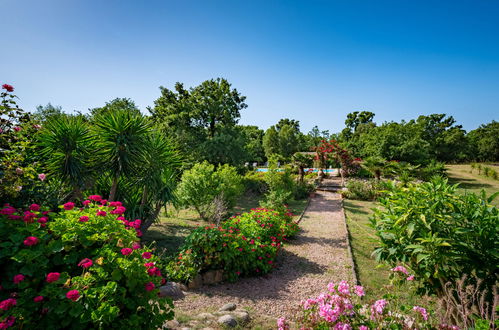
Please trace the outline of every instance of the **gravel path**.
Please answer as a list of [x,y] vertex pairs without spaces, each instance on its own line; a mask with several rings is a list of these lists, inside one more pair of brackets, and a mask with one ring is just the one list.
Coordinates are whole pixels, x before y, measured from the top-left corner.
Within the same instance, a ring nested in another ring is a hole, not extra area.
[[327,287],[328,282],[337,282],[343,279],[351,281],[353,279],[351,267],[352,263],[347,248],[347,235],[340,194],[328,192],[319,192],[311,201],[300,223],[302,229],[295,239],[289,241],[279,255],[277,261],[277,269],[263,277],[245,278],[237,282],[206,286],[194,291],[190,291],[183,300],[175,302],[176,310],[191,314],[217,308],[229,302],[235,303],[241,307],[249,307],[252,312],[252,316],[267,316],[275,318],[285,316],[292,320],[302,299],[316,296]]

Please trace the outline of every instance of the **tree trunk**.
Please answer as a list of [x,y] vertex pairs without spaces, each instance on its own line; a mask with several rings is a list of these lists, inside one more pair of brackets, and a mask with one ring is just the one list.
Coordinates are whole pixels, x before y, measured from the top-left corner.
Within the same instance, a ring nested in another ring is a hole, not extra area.
[[114,201],[117,189],[118,181],[118,176],[115,176],[113,179],[113,181],[109,196],[109,201]]
[[147,231],[154,222],[157,219],[162,207],[162,205],[159,201],[156,205],[156,207],[154,213],[147,219],[143,222],[141,226],[141,230],[143,233]]
[[299,182],[302,183],[303,183],[304,179],[304,168],[301,166],[299,166]]

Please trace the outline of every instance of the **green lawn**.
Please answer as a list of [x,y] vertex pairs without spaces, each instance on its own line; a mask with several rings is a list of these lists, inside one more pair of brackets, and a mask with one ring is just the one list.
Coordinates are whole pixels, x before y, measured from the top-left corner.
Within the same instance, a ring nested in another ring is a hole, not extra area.
[[[167,214],[162,216],[159,222],[153,225],[144,235],[144,241],[148,244],[155,242],[156,247],[166,256],[175,254],[186,238],[197,225],[205,225],[208,223],[201,219],[193,209],[179,210],[172,208],[167,210]],[[236,205],[231,211],[234,214],[248,212],[252,208],[258,207],[261,196],[249,195],[244,195],[238,201]],[[307,203],[307,199],[303,200],[293,201],[289,203],[289,207],[297,217],[302,213]]]
[[[499,191],[499,180],[495,180],[491,178],[486,177],[483,175],[479,175],[476,169],[471,173],[472,169],[470,165],[447,165],[448,170],[449,182],[452,183],[459,183],[460,190],[463,192],[467,192],[480,193],[483,188],[488,196],[498,191]],[[492,202],[495,206],[499,206],[499,196]],[[499,166],[489,165],[485,165],[489,167],[494,168],[499,171]]]

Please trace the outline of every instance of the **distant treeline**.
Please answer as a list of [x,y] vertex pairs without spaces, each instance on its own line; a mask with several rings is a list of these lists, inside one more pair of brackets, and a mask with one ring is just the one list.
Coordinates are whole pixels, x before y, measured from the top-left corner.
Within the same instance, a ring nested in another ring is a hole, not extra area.
[[[408,121],[388,122],[378,125],[373,121],[375,114],[367,111],[349,113],[345,121],[345,127],[340,133],[332,134],[327,130],[320,130],[316,125],[309,133],[303,133],[297,120],[283,119],[265,131],[255,126],[238,125],[241,111],[246,108],[245,98],[226,79],[206,80],[198,86],[187,89],[179,82],[172,90],[160,86],[161,95],[148,110],[150,119],[172,142],[183,155],[186,165],[206,160],[213,164],[228,164],[240,166],[247,162],[264,162],[272,155],[276,155],[283,161],[289,161],[294,153],[300,151],[310,151],[324,139],[335,139],[355,157],[365,158],[375,156],[390,160],[406,161],[415,164],[423,164],[433,160],[453,163],[471,161],[499,161],[499,122],[493,121],[469,132],[456,123],[453,117],[442,114],[433,114]],[[90,109],[90,114],[84,116],[92,116],[103,111],[118,111],[123,109],[140,112],[132,100],[125,98],[116,98],[100,108]],[[41,121],[63,113],[60,107],[49,106],[39,106],[35,114]]]

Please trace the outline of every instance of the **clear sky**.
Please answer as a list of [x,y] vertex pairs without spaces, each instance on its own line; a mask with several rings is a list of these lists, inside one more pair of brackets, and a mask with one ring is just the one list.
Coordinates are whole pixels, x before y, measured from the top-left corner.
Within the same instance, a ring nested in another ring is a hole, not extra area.
[[38,105],[50,102],[68,112],[100,106],[116,97],[130,97],[143,109],[159,97],[159,85],[171,88],[177,80],[189,87],[211,78],[225,77],[247,98],[248,108],[243,111],[240,123],[268,127],[284,117],[300,120],[302,130],[306,132],[315,125],[334,132],[342,130],[347,112],[366,110],[376,113],[376,122],[416,118],[419,114],[445,113],[452,115],[468,130],[499,117],[499,0],[444,1],[374,0],[308,1],[234,0],[230,1],[192,0],[175,1],[81,0],[0,0],[0,26],[2,45],[0,52],[0,82],[14,85],[23,109],[32,110]]

